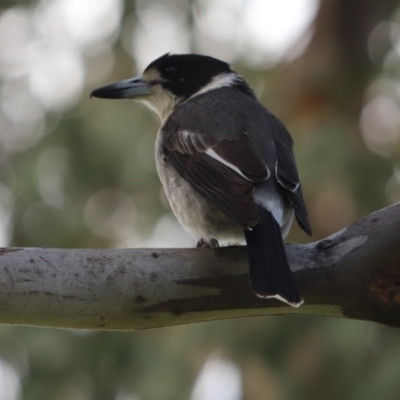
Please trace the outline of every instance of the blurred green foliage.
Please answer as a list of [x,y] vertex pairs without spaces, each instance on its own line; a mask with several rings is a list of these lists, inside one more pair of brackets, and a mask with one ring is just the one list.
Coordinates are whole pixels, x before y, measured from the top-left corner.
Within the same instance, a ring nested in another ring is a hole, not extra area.
[[[12,386],[12,376],[18,377],[20,393],[3,399],[46,400],[109,400],[170,400],[189,399],[197,376],[208,357],[215,355],[234,362],[241,369],[244,400],[316,399],[393,400],[400,398],[400,333],[396,330],[369,323],[313,317],[293,316],[224,321],[134,332],[81,332],[0,326],[0,384]],[[4,242],[12,246],[86,248],[155,246],[165,244],[156,227],[162,217],[172,217],[159,183],[154,164],[153,147],[159,123],[150,112],[136,103],[90,100],[89,93],[96,87],[140,73],[140,60],[131,57],[124,44],[130,20],[132,35],[136,26],[146,22],[137,17],[136,7],[147,7],[144,1],[126,2],[118,28],[107,37],[108,49],[100,58],[81,47],[86,82],[73,106],[56,109],[43,107],[45,128],[33,143],[11,147],[6,140],[20,128],[6,129],[5,116],[0,122],[0,197]],[[398,172],[399,143],[395,135],[393,140],[375,147],[363,136],[358,124],[364,105],[372,96],[370,83],[390,78],[398,87],[399,71],[383,55],[377,64],[368,63],[361,66],[367,70],[362,91],[357,92],[347,80],[345,92],[340,85],[340,72],[332,68],[336,80],[325,86],[324,97],[304,88],[323,86],[323,67],[320,75],[311,77],[295,71],[296,65],[311,59],[307,51],[297,60],[281,61],[269,69],[247,63],[239,56],[233,60],[235,68],[251,83],[263,103],[282,119],[293,135],[296,155],[316,240],[330,234],[367,214],[400,199]],[[151,1],[173,11],[180,7],[188,13],[190,44],[196,51],[196,13],[187,4],[201,8],[198,2],[175,1],[161,2]],[[0,34],[4,15],[23,3],[31,11],[52,1],[0,1]],[[26,78],[3,73],[2,78],[2,112],[6,116],[7,85]],[[289,242],[304,242],[308,239],[294,226],[289,237]],[[314,45],[321,54],[333,44],[323,40]],[[97,72],[111,59],[109,73]],[[395,24],[398,15],[391,12],[385,16]],[[191,243],[179,236],[175,245]],[[292,75],[301,83],[291,86]],[[9,365],[14,375],[5,373]],[[376,95],[389,96],[386,90]],[[398,34],[394,27],[391,39]],[[0,39],[0,61],[3,53]],[[369,37],[363,40],[366,48]]]

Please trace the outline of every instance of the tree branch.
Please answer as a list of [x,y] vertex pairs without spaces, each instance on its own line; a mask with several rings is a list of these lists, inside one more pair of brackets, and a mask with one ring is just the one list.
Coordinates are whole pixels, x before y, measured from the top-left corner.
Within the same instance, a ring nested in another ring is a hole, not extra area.
[[306,303],[296,310],[277,301],[258,299],[249,286],[246,248],[240,247],[213,249],[135,249],[93,250],[25,248],[0,248],[0,323],[68,328],[101,329],[140,329],[220,319],[261,315],[314,314],[374,321],[400,328],[400,203],[374,213],[326,239],[308,245],[286,245],[288,256]]

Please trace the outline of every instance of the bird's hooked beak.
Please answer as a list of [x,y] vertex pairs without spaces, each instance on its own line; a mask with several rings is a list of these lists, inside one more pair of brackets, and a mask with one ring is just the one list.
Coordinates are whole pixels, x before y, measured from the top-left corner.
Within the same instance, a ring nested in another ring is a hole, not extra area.
[[149,83],[143,81],[142,77],[138,77],[134,78],[128,79],[112,84],[96,89],[91,93],[90,97],[94,96],[93,97],[109,99],[132,99],[143,96],[151,94],[150,87]]

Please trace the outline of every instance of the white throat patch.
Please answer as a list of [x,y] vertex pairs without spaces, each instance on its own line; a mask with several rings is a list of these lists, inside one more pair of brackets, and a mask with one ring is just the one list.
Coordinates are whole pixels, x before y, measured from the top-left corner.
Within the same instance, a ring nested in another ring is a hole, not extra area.
[[147,97],[144,97],[140,99],[147,106],[158,115],[162,124],[166,120],[173,111],[177,103],[177,99],[173,95],[167,91],[160,90],[157,92]]
[[[159,116],[162,123],[166,120],[173,111],[175,107],[179,102],[180,99],[175,97],[171,92],[162,89],[161,85],[155,85],[152,89],[152,94],[149,96],[142,96],[139,100],[145,104]],[[219,88],[231,86],[242,79],[238,74],[231,72],[232,73],[227,73],[216,76],[206,85],[197,92],[185,100],[185,102],[199,95]],[[145,81],[151,81],[151,79],[159,79],[159,75],[153,72],[151,76],[149,71],[144,78]]]

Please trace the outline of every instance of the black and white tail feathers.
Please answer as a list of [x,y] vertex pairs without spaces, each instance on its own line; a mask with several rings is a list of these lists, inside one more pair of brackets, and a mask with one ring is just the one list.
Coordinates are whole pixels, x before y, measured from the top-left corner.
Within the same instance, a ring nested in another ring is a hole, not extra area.
[[244,230],[249,256],[249,268],[251,285],[257,296],[264,298],[276,298],[292,306],[296,307],[300,306],[303,302],[293,274],[289,266],[286,255],[280,227],[270,212],[260,207],[260,222],[250,230]]

